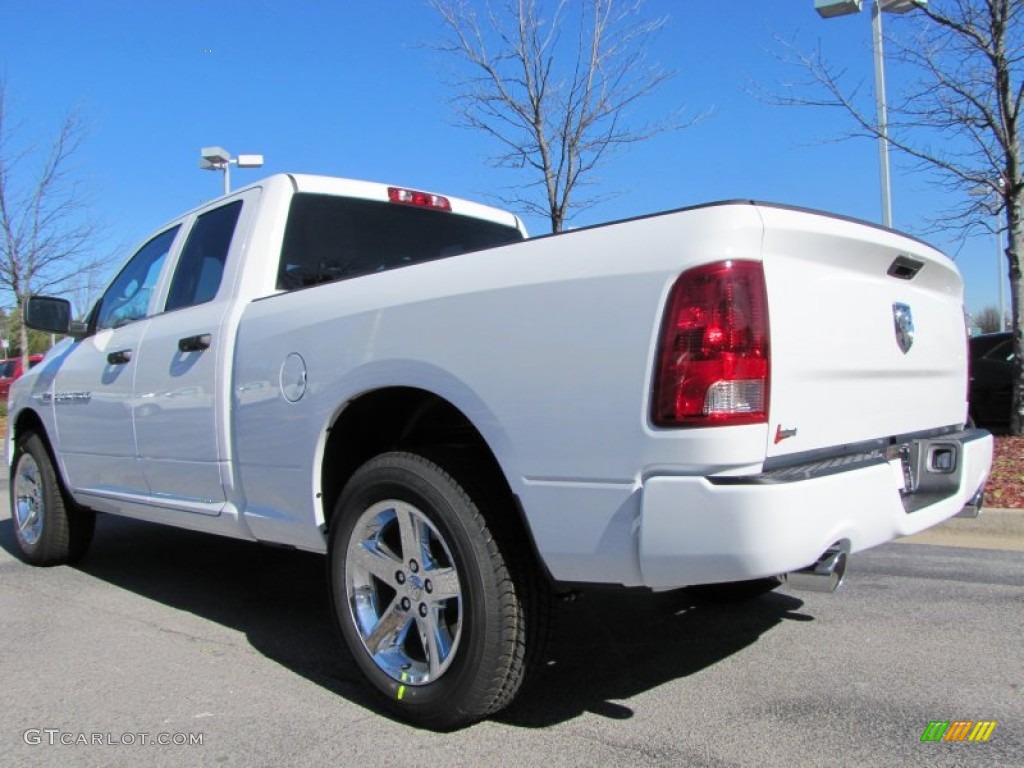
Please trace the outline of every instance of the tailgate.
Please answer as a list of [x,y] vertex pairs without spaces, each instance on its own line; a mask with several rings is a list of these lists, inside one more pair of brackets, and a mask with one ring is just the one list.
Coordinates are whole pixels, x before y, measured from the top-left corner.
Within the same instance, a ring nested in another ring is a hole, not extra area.
[[771,380],[768,457],[774,457],[962,424],[966,417],[967,361],[961,278],[953,262],[932,247],[897,233],[857,222],[804,211],[758,205],[765,226],[763,256],[768,295],[771,336]]

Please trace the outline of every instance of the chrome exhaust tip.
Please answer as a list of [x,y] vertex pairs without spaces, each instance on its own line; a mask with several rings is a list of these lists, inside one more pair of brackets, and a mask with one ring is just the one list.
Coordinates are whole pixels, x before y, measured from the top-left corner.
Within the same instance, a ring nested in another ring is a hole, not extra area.
[[976,493],[954,517],[973,519],[979,517],[984,508],[984,484]]
[[847,559],[846,551],[836,548],[829,548],[814,565],[797,571],[788,573],[783,575],[784,582],[794,589],[830,593],[834,592],[842,584],[845,574]]

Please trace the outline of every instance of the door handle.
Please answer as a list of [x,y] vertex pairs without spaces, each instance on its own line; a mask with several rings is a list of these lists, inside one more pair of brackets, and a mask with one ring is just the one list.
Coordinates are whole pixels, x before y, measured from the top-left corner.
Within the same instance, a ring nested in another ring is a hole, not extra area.
[[132,350],[128,349],[112,352],[107,355],[107,362],[111,365],[122,365],[127,363],[131,360],[132,354]]
[[180,352],[190,352],[207,350],[210,346],[212,341],[212,334],[206,333],[179,339],[178,344],[178,348]]

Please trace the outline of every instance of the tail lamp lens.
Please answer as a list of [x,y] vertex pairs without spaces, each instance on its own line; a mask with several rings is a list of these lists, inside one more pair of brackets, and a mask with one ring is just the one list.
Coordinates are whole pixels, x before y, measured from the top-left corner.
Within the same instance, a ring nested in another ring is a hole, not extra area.
[[388,196],[390,202],[437,210],[452,211],[450,202],[447,198],[431,193],[395,187],[388,187]]
[[767,300],[763,268],[760,262],[729,260],[699,267],[683,273],[671,290],[664,319],[655,375],[652,422],[659,427],[696,427],[763,423],[767,421],[770,369]]

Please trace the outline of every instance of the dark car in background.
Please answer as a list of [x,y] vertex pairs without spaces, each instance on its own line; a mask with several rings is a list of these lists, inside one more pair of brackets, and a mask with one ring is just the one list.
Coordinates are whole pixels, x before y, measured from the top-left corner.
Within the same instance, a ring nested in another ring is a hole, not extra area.
[[970,340],[970,375],[969,402],[970,414],[976,425],[999,429],[1008,429],[1010,419],[1012,392],[1011,388],[1014,362],[1012,335],[1009,331],[974,336]]
[[[7,400],[10,387],[12,383],[23,375],[24,371],[21,356],[13,358],[9,358],[0,360],[0,397],[3,401]],[[31,355],[29,358],[29,367],[30,369],[43,359],[43,355]]]

